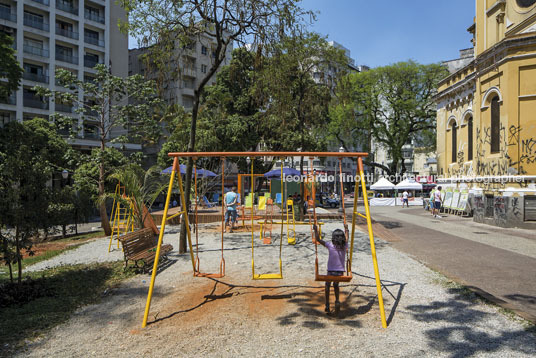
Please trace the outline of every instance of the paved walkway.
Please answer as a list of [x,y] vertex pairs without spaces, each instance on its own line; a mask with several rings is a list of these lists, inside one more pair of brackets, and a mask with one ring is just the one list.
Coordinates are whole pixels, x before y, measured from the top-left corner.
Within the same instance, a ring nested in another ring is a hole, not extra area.
[[411,255],[420,261],[506,308],[512,309],[525,318],[536,323],[536,232],[522,229],[506,229],[475,223],[471,219],[451,215],[444,216],[440,219],[431,217],[430,213],[420,208],[380,207],[371,207],[372,216],[376,223],[378,236],[392,242],[394,247]]

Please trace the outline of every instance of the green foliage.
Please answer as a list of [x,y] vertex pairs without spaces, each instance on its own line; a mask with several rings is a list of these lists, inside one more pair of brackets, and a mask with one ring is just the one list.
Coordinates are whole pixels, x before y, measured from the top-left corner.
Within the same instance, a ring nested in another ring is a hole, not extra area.
[[[331,109],[330,113],[332,120],[331,133],[335,135],[340,142],[346,143],[353,138],[364,138],[368,135],[372,136],[375,141],[386,147],[389,155],[393,160],[392,164],[388,170],[391,174],[397,172],[404,173],[405,169],[402,153],[402,146],[415,140],[432,144],[430,138],[435,137],[435,127],[436,109],[433,97],[436,92],[437,84],[446,74],[445,68],[438,64],[422,65],[412,61],[408,61],[374,69],[365,72],[350,74],[337,90],[337,100]],[[350,133],[345,137],[341,133]],[[379,163],[369,163],[375,165]]]
[[[85,156],[80,160],[80,164],[76,169],[73,176],[75,189],[84,194],[90,196],[91,200],[97,203],[99,196],[99,167],[102,162],[105,169],[104,174],[106,178],[117,169],[127,164],[131,161],[129,157],[126,157],[123,153],[116,149],[111,147],[107,147],[103,150],[94,148],[89,156]],[[105,192],[113,192],[115,187],[115,181],[109,180],[105,180]]]
[[67,151],[68,145],[56,132],[55,127],[44,119],[37,118],[23,123],[11,122],[0,128],[0,231],[3,242],[2,247],[7,249],[4,253],[4,259],[7,265],[17,261],[19,268],[19,282],[21,278],[21,264],[22,256],[21,251],[25,249],[30,250],[32,245],[31,239],[38,234],[38,230],[45,230],[54,224],[49,215],[50,205],[53,201],[54,192],[46,183],[51,179],[54,172],[59,172],[65,163],[64,155]]
[[[143,224],[149,212],[144,208],[150,208],[159,195],[163,194],[168,185],[167,179],[161,176],[159,167],[153,167],[146,171],[136,164],[130,164],[117,169],[114,173],[109,176],[109,179],[122,184],[125,188],[126,194],[135,206],[134,214],[135,226],[139,228],[145,227]],[[130,207],[130,201],[119,196],[114,198],[120,202],[125,207]],[[113,193],[106,196],[109,197],[114,197]]]
[[[91,81],[79,80],[77,76],[68,70],[58,69],[55,75],[60,85],[73,91],[52,91],[47,88],[39,86],[34,87],[39,96],[50,97],[55,101],[74,106],[74,111],[83,120],[89,119],[98,123],[92,130],[98,137],[100,144],[100,155],[91,156],[98,161],[98,178],[97,183],[99,196],[105,195],[105,186],[106,174],[111,168],[106,166],[106,154],[109,143],[134,143],[152,145],[158,140],[161,130],[160,124],[156,118],[162,115],[163,103],[157,95],[154,82],[144,79],[139,74],[125,78],[113,76],[107,66],[100,64],[95,66],[96,74],[95,79]],[[71,132],[71,136],[76,136],[80,131],[78,118],[55,114],[55,120]],[[99,206],[102,227],[108,235],[111,232],[107,215],[105,202],[101,202]],[[78,96],[80,92],[84,92],[84,99],[80,100]],[[83,131],[90,130],[87,126]]]
[[20,66],[16,58],[16,52],[12,47],[14,39],[2,32],[0,32],[0,79],[8,81],[6,82],[1,82],[0,87],[0,99],[4,99],[19,88],[20,82],[23,72],[23,70]]
[[[97,120],[98,138],[103,143],[151,143],[157,140],[160,134],[160,126],[154,116],[161,115],[162,102],[158,97],[152,81],[143,79],[139,74],[125,78],[113,76],[107,66],[99,64],[95,66],[96,74],[95,79],[91,81],[79,80],[77,76],[68,70],[60,69],[56,70],[56,77],[61,87],[68,88],[73,91],[60,90],[55,92],[40,86],[34,88],[39,95],[52,98],[56,102],[74,105],[74,111],[83,119]],[[78,123],[78,118],[63,116],[56,113],[56,119],[60,120],[76,135],[80,129],[74,124]],[[78,97],[79,92],[85,93],[83,102]],[[129,131],[117,131],[120,127]]]
[[[286,38],[274,48],[275,55],[265,60],[257,90],[268,105],[264,113],[263,118],[272,132],[265,136],[265,141],[268,147],[274,150],[320,150],[325,148],[325,133],[328,120],[328,106],[332,98],[332,90],[338,75],[334,74],[332,78],[328,77],[331,69],[335,68],[340,70],[340,75],[346,72],[347,62],[342,51],[328,44],[325,39],[314,33],[308,33],[300,36]],[[313,77],[316,73],[318,77],[316,82]]]

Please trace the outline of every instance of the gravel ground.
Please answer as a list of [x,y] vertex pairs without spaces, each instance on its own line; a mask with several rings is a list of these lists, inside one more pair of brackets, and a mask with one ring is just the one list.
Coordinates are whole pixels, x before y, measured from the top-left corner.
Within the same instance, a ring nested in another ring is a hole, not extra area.
[[[354,281],[341,286],[342,311],[339,318],[328,316],[323,311],[323,284],[314,281],[314,246],[310,240],[308,227],[299,227],[296,246],[283,245],[284,280],[251,281],[251,235],[247,233],[227,234],[225,241],[226,277],[218,280],[192,277],[190,256],[171,254],[170,259],[157,278],[148,328],[140,329],[150,275],[140,275],[127,281],[99,304],[82,307],[67,323],[56,328],[40,339],[28,345],[20,355],[33,357],[132,356],[241,356],[274,357],[298,356],[317,357],[332,355],[338,357],[411,356],[458,357],[465,356],[532,357],[536,354],[536,340],[534,334],[525,330],[520,322],[504,316],[494,307],[481,303],[470,294],[448,287],[444,278],[407,256],[391,248],[388,243],[377,240],[377,250],[389,328],[382,329],[367,236],[359,232],[354,255]],[[217,272],[221,255],[219,236],[214,225],[205,225],[200,232],[200,249],[201,271]],[[277,272],[279,240],[270,245],[262,245],[257,234],[255,252],[256,272]],[[103,243],[93,242],[52,261],[68,263],[71,254],[94,259],[111,257]],[[166,229],[165,241],[177,246],[177,226]],[[327,250],[319,247],[321,270],[326,264]],[[324,231],[328,233],[342,225],[328,223]]]
[[117,248],[117,243],[114,239],[111,252],[108,253],[109,237],[96,239],[75,249],[67,251],[48,260],[39,262],[26,268],[25,271],[38,271],[57,266],[91,263],[98,262],[109,262],[123,259],[123,254],[120,248]]

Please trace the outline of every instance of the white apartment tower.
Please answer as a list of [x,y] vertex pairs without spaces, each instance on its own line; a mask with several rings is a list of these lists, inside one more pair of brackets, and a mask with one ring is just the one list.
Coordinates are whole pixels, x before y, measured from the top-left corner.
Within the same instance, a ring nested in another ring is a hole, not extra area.
[[[180,45],[170,57],[170,63],[177,64],[178,70],[172,70],[170,65],[170,74],[178,73],[178,76],[164,76],[162,86],[164,99],[169,104],[177,104],[183,106],[188,112],[193,108],[194,90],[205,77],[213,64],[215,56],[213,50],[217,45],[215,40],[209,36],[204,34],[199,36],[185,47],[181,48]],[[154,73],[155,69],[147,69],[146,60],[142,57],[149,53],[149,48],[144,47],[129,50],[129,75],[140,74],[150,79],[155,79],[159,76]],[[219,68],[228,65],[231,60],[233,47],[230,43],[225,54],[225,58]],[[213,85],[216,81],[216,74],[208,80],[207,86]]]
[[[128,37],[120,32],[117,26],[119,19],[126,21],[125,11],[111,0],[0,0],[0,31],[7,33],[15,39],[13,46],[16,50],[18,61],[24,69],[23,78],[19,90],[6,101],[0,104],[0,124],[14,120],[22,121],[36,117],[48,118],[52,114],[57,112],[76,117],[71,107],[50,101],[44,103],[31,88],[36,85],[47,86],[53,90],[63,90],[64,88],[56,85],[54,75],[57,68],[66,69],[77,75],[80,80],[91,81],[95,73],[94,66],[99,63],[111,65],[112,74],[126,78],[128,69]],[[80,124],[81,130],[72,145],[86,150],[97,145],[95,128],[89,119]]]

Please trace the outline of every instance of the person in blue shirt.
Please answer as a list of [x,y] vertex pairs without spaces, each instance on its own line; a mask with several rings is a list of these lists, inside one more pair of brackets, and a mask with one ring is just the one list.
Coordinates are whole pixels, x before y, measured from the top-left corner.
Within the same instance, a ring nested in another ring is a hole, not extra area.
[[226,193],[224,198],[225,212],[225,233],[227,230],[227,226],[230,225],[230,232],[233,232],[234,226],[237,220],[237,216],[238,195],[236,192],[237,188],[233,186],[230,192]]

